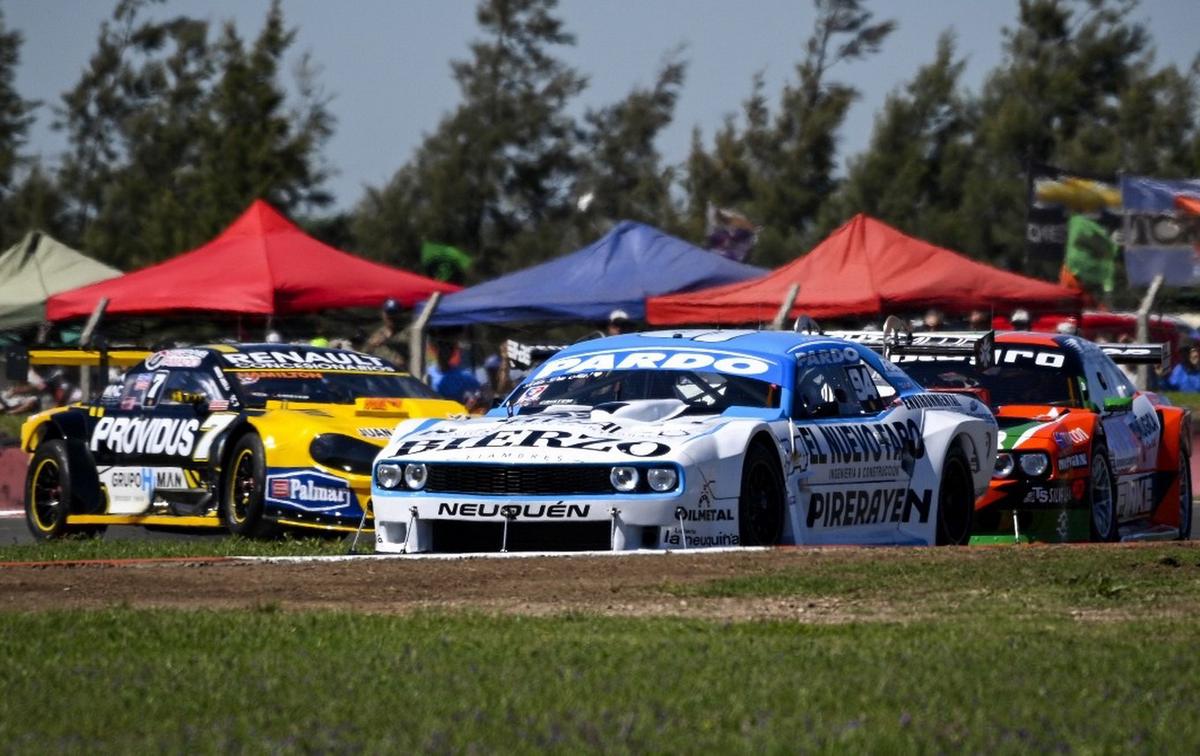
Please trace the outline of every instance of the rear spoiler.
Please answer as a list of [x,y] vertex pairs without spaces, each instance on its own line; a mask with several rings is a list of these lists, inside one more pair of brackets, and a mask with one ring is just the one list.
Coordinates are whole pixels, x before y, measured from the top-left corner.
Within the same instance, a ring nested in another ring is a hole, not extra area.
[[1117,364],[1139,364],[1161,366],[1166,366],[1168,362],[1170,353],[1168,345],[1163,343],[1098,343],[1097,346]]
[[510,339],[503,344],[503,354],[510,368],[527,370],[540,364],[567,345],[523,344]]
[[153,353],[147,350],[131,349],[97,350],[63,348],[55,349],[29,349],[19,346],[6,349],[6,377],[13,381],[25,381],[29,367],[36,366],[92,367],[98,367],[105,363],[120,367],[129,367],[137,364]]
[[970,357],[981,369],[990,366],[994,360],[994,331],[980,332],[943,332],[913,333],[908,323],[897,316],[888,316],[882,331],[834,331],[827,335],[862,344],[890,359],[894,356],[921,356]]

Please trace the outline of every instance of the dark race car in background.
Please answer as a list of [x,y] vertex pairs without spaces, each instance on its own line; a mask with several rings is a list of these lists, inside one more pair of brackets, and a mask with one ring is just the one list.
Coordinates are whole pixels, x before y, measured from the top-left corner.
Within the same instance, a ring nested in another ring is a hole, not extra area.
[[344,350],[274,344],[218,345],[164,350],[148,355],[94,402],[53,409],[33,416],[22,426],[21,447],[32,454],[26,485],[26,520],[36,539],[48,539],[70,534],[94,535],[111,524],[179,528],[225,528],[238,535],[265,537],[282,525],[336,530],[357,528],[369,512],[370,466],[397,421],[409,417],[442,417],[466,411],[461,405],[438,398],[426,386],[378,357]]
[[971,351],[978,352],[982,334],[903,334],[873,341],[927,389],[973,395],[992,407],[999,425],[999,452],[991,486],[976,503],[975,540],[1103,541],[1190,538],[1192,505],[1190,413],[1153,393],[1138,390],[1117,364],[1161,364],[1167,349],[1159,344],[1096,344],[1077,336],[1020,331],[994,334],[994,349],[981,362]]

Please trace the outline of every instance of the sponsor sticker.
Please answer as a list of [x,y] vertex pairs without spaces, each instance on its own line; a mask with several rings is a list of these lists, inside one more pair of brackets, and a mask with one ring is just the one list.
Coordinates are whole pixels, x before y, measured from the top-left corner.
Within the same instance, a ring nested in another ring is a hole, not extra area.
[[1066,504],[1070,502],[1072,498],[1070,490],[1065,487],[1052,487],[1036,486],[1030,488],[1027,492],[1023,502],[1027,504]]
[[833,348],[819,348],[806,351],[798,352],[795,359],[798,366],[805,367],[820,365],[840,365],[858,363],[861,359],[859,352],[854,347],[846,346]]
[[[393,452],[396,457],[427,452],[466,449],[538,448],[562,450],[576,450],[607,453],[616,453],[642,458],[662,456],[670,451],[671,447],[663,443],[650,440],[631,440],[564,430],[546,429],[500,429],[478,436],[430,434],[402,441]],[[455,427],[444,430],[454,434]]]
[[394,372],[394,368],[381,359],[373,356],[354,352],[345,352],[333,351],[326,352],[293,349],[289,350],[268,350],[221,354],[222,358],[234,369],[305,369],[324,371],[351,371]]
[[267,501],[287,505],[310,512],[325,512],[344,508],[354,504],[353,494],[344,479],[314,471],[303,469],[288,472],[268,474],[267,479]]
[[932,506],[933,492],[927,488],[919,492],[905,487],[879,487],[872,488],[820,491],[815,491],[810,497],[806,522],[808,528],[838,528],[895,523],[928,522]]
[[736,375],[758,376],[766,374],[772,370],[772,364],[756,357],[731,352],[674,350],[664,350],[658,351],[621,350],[566,357],[550,360],[541,367],[535,378],[540,379],[557,374],[569,374],[618,370],[708,370]]
[[357,433],[365,438],[380,439],[389,439],[393,431],[389,428],[369,427],[361,427],[357,429]]
[[112,453],[181,456],[189,456],[195,443],[195,434],[199,427],[199,421],[195,419],[134,417],[126,416],[106,416],[99,419],[92,433],[89,446],[92,451],[105,450]]
[[466,503],[442,502],[437,505],[436,517],[488,519],[502,518],[511,519],[554,520],[573,519],[585,519],[590,515],[591,504],[568,504],[562,501],[551,504],[542,503],[510,504]]
[[191,349],[171,349],[158,351],[146,359],[145,365],[147,369],[154,370],[161,367],[172,368],[192,368],[199,367],[207,353],[203,350]]
[[1088,466],[1088,456],[1084,453],[1077,453],[1065,456],[1059,458],[1057,465],[1059,471],[1065,471]]

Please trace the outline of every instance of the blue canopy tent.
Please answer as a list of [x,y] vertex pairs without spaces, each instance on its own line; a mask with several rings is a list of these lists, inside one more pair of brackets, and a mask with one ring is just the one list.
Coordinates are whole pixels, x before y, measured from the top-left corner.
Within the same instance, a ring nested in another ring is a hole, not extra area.
[[571,254],[444,296],[429,325],[435,326],[538,321],[604,321],[614,309],[624,310],[632,320],[644,319],[646,298],[672,292],[682,292],[761,277],[767,270],[729,260],[638,222],[622,221],[602,238]]

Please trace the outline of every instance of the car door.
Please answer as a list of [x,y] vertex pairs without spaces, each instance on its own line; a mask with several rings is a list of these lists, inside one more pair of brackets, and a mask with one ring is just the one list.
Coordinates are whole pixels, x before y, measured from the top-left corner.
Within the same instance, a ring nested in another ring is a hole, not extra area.
[[108,497],[108,512],[114,514],[136,514],[144,512],[154,503],[156,491],[164,489],[180,490],[198,486],[192,458],[210,402],[222,396],[213,377],[195,367],[175,367],[163,365],[161,360],[157,368],[149,369],[145,363],[126,376],[119,399],[105,408],[92,430],[90,446]]
[[798,354],[791,415],[796,435],[796,456],[799,475],[793,477],[800,514],[799,540],[804,543],[896,543],[908,521],[927,519],[930,512],[929,502],[914,501],[910,493],[913,452],[921,446],[920,413],[890,400],[896,388],[854,348],[841,346]]
[[1089,349],[1084,356],[1085,373],[1094,403],[1100,406],[1101,421],[1117,481],[1117,514],[1120,521],[1128,521],[1150,515],[1156,499],[1154,484],[1157,456],[1162,433],[1161,422],[1153,405],[1147,397],[1138,393],[1117,366],[1098,349]]

